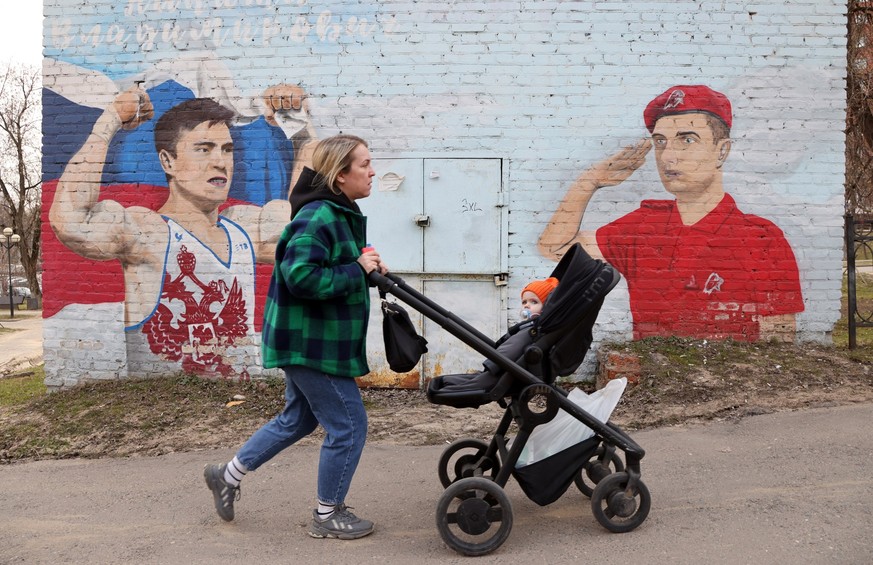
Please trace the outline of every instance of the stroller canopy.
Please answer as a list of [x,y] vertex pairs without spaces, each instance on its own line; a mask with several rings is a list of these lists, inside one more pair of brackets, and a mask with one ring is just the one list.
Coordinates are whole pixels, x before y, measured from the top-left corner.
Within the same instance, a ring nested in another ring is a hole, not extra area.
[[584,359],[593,339],[592,330],[604,298],[620,279],[618,272],[608,264],[593,258],[576,242],[561,259],[551,275],[559,280],[559,284],[549,296],[540,316],[531,330],[533,338],[550,357],[554,376],[565,376],[575,371]]

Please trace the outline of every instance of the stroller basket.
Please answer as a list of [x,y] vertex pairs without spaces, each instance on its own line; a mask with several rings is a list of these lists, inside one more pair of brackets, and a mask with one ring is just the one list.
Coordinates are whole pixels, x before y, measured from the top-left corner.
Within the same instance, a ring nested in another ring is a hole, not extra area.
[[[370,279],[382,292],[391,293],[485,357],[484,370],[477,374],[445,375],[433,378],[428,382],[427,395],[431,403],[461,408],[473,408],[497,401],[506,410],[490,442],[466,437],[448,446],[439,460],[438,473],[445,490],[437,505],[437,523],[442,539],[451,549],[466,555],[482,555],[497,549],[508,537],[512,524],[512,508],[503,488],[513,476],[529,499],[544,506],[560,498],[573,482],[591,501],[592,511],[598,522],[613,533],[633,530],[647,518],[652,498],[640,477],[640,462],[645,453],[620,427],[599,420],[568,398],[568,393],[555,384],[557,378],[572,374],[581,364],[593,341],[592,330],[605,297],[621,278],[610,265],[591,258],[577,242],[564,255],[551,275],[559,280],[538,318],[511,328],[508,334],[494,341],[404,283],[398,276],[370,273]],[[595,435],[532,464],[517,467],[518,460],[535,427],[552,421],[560,410],[591,429]],[[515,424],[518,432],[510,439],[511,425]]]
[[527,497],[542,507],[557,501],[566,491],[579,473],[578,461],[588,462],[595,453],[600,443],[598,438],[592,437],[546,458],[526,466],[514,468],[512,474]]

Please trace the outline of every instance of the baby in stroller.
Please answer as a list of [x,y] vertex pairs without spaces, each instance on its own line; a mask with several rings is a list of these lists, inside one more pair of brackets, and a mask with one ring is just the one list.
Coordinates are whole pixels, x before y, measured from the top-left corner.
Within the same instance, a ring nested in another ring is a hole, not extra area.
[[[552,292],[558,286],[559,280],[553,276],[542,280],[535,280],[526,285],[521,292],[521,313],[522,321],[509,328],[508,332],[498,343],[498,351],[514,359],[513,353],[521,354],[521,349],[533,342],[530,334],[522,330],[530,329],[534,324],[534,320],[541,315],[544,306]],[[457,391],[473,391],[490,389],[497,383],[502,371],[493,361],[486,359],[483,363],[484,370],[478,373],[442,376],[440,382],[441,388],[451,388]],[[503,345],[510,341],[509,345]]]
[[[427,395],[430,402],[457,407],[477,407],[490,402],[498,402],[524,384],[512,375],[514,368],[523,368],[543,382],[551,385],[558,376],[566,376],[578,369],[593,341],[592,330],[604,298],[620,280],[620,274],[608,264],[590,257],[580,245],[574,245],[569,249],[549,278],[528,284],[522,292],[523,305],[535,306],[528,292],[535,289],[540,303],[540,312],[509,328],[508,332],[497,341],[492,352],[487,352],[483,371],[473,374],[446,375],[432,379],[428,384]],[[500,362],[500,357],[512,362],[512,367]]]

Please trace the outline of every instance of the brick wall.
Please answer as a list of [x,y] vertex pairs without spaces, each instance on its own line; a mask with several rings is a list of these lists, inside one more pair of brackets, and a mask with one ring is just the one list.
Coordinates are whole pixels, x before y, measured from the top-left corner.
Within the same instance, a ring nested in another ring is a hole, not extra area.
[[[733,106],[732,149],[723,167],[725,188],[744,212],[767,218],[782,230],[796,258],[804,309],[795,318],[798,340],[827,341],[839,313],[842,248],[846,21],[845,0],[756,1],[629,1],[359,2],[288,0],[165,0],[93,1],[45,0],[45,18],[45,134],[46,211],[52,207],[53,185],[85,140],[97,116],[122,92],[141,80],[147,90],[171,79],[197,95],[226,97],[249,122],[260,115],[259,94],[279,83],[299,84],[308,94],[311,126],[320,138],[344,131],[368,138],[374,156],[476,155],[502,158],[507,165],[509,295],[505,316],[516,317],[515,297],[528,279],[547,276],[555,263],[539,253],[537,242],[556,207],[580,172],[647,135],[641,112],[648,102],[671,85],[704,84],[727,95]],[[163,358],[132,367],[130,359],[150,356],[125,336],[123,304],[125,289],[117,260],[83,266],[61,242],[47,240],[45,262],[47,315],[46,368],[50,385],[64,386],[85,378],[110,378],[167,370]],[[667,199],[651,154],[643,166],[621,185],[598,191],[586,210],[581,229],[595,229],[630,212],[644,199]],[[606,300],[595,333],[597,339],[628,339],[633,334],[627,287],[622,283]],[[116,186],[120,200],[133,205],[144,197],[122,173],[103,182]],[[127,153],[151,155],[154,148],[144,143],[123,146]],[[245,375],[258,376],[256,347]],[[258,326],[252,327],[245,347],[256,346]],[[46,238],[54,237],[46,213]],[[262,270],[257,296],[264,294]]]

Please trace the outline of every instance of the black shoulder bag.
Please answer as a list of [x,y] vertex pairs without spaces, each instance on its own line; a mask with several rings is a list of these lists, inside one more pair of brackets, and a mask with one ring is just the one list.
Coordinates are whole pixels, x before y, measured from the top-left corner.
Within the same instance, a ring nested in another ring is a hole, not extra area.
[[406,310],[398,304],[387,300],[386,294],[380,290],[381,306],[383,317],[383,335],[387,362],[392,371],[403,373],[411,371],[419,361],[422,354],[427,352],[427,340],[418,334]]

